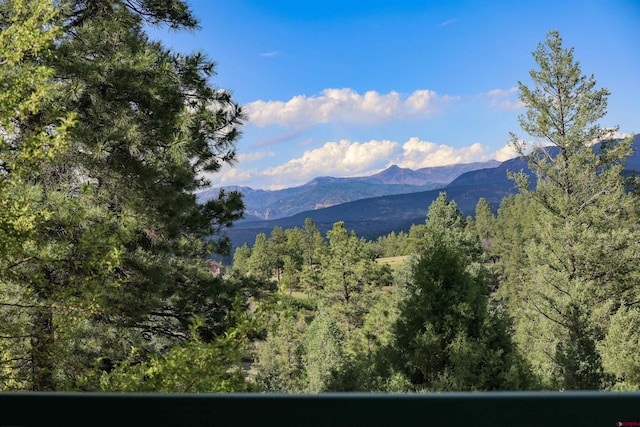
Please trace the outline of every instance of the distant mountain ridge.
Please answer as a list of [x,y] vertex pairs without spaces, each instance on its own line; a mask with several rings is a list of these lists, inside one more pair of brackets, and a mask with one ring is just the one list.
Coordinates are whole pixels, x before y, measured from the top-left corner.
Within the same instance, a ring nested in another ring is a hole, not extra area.
[[[486,168],[491,168],[501,164],[497,161],[491,161],[445,166],[423,168],[416,170],[392,166],[374,175],[361,177],[339,178],[327,176],[315,178],[304,185],[280,190],[260,190],[249,187],[233,186],[221,187],[227,190],[241,191],[246,208],[245,219],[240,222],[278,219],[288,217],[304,211],[315,210],[373,197],[413,193],[442,188],[465,172]],[[203,201],[216,196],[221,188],[212,188],[197,193],[198,200]]]
[[[527,160],[522,158],[516,158],[500,163],[496,167],[480,168],[462,173],[444,187],[418,192],[389,195],[356,200],[322,209],[304,211],[288,217],[271,220],[247,221],[238,222],[227,231],[235,248],[245,243],[252,245],[258,233],[269,234],[276,225],[283,228],[302,227],[306,218],[312,219],[319,227],[323,233],[330,229],[335,222],[344,221],[347,229],[355,231],[358,236],[373,240],[392,231],[408,231],[411,225],[424,223],[428,207],[438,196],[441,191],[445,191],[449,199],[454,201],[465,216],[474,214],[477,203],[481,197],[486,199],[495,212],[503,198],[510,194],[515,194],[519,191],[512,180],[508,179],[508,171],[516,172],[523,171],[531,175]],[[640,172],[640,134],[633,141],[635,153],[627,159],[626,172]]]

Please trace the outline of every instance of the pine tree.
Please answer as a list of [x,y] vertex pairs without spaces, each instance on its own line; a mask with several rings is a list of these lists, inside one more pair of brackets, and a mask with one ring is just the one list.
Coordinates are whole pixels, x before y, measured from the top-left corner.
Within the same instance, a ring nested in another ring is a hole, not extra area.
[[344,371],[348,363],[343,343],[345,338],[344,331],[332,316],[321,307],[316,316],[309,326],[305,335],[303,359],[306,373],[306,383],[305,392],[316,393],[330,391],[343,391],[343,385]]
[[396,369],[404,374],[416,390],[490,390],[526,388],[531,386],[532,380],[511,339],[509,318],[489,307],[489,273],[483,263],[478,239],[467,234],[462,216],[455,203],[448,200],[444,192],[429,207],[425,234],[419,255],[411,265],[411,271],[398,300],[397,317],[393,327],[394,342],[392,346],[397,355]]
[[493,240],[495,232],[495,225],[496,219],[487,200],[484,198],[480,198],[476,206],[475,212],[474,225],[475,231],[479,238],[485,251],[489,252],[493,244]]
[[[225,253],[230,248],[223,231],[242,215],[243,206],[239,193],[221,193],[218,198],[199,206],[193,192],[208,183],[203,177],[235,159],[234,145],[244,116],[227,91],[215,89],[208,83],[214,72],[213,63],[201,54],[179,55],[148,39],[143,27],[146,23],[167,25],[176,29],[192,29],[198,24],[183,1],[157,2],[111,0],[96,2],[3,1],[0,25],[4,44],[23,56],[0,55],[15,70],[1,77],[3,88],[12,87],[3,96],[8,108],[3,111],[2,127],[16,137],[2,138],[2,172],[17,177],[11,187],[3,188],[3,200],[18,201],[37,215],[19,213],[19,220],[2,221],[2,227],[29,233],[26,239],[14,233],[2,242],[3,327],[12,332],[3,342],[4,356],[13,361],[5,365],[5,388],[47,390],[78,387],[80,377],[102,359],[113,365],[127,357],[131,345],[140,345],[150,354],[190,338],[190,326],[199,314],[204,319],[198,332],[207,341],[230,325],[231,302],[239,284],[225,284],[208,271],[205,259],[213,252]],[[24,114],[12,114],[20,100],[26,100]],[[125,345],[113,345],[114,335],[123,338]],[[13,166],[18,161],[23,165],[20,174]],[[15,31],[20,25],[31,33]]]
[[275,263],[274,258],[269,249],[269,241],[265,233],[259,233],[256,237],[252,248],[251,249],[251,254],[247,262],[247,267],[250,273],[257,277],[269,280],[273,277],[273,267]]
[[[0,317],[4,341],[0,343],[1,365],[0,388],[20,387],[27,377],[39,383],[44,390],[53,389],[52,362],[43,360],[51,353],[50,337],[51,333],[50,308],[38,306],[37,301],[25,301],[11,283],[21,278],[23,266],[32,263],[36,255],[30,247],[47,244],[39,232],[56,213],[55,208],[42,202],[42,186],[33,178],[41,163],[53,159],[68,147],[68,134],[74,115],[61,107],[60,91],[64,86],[55,79],[55,69],[46,64],[54,54],[54,42],[62,31],[59,12],[51,1],[12,0],[0,3],[0,293],[2,297]],[[43,326],[40,333],[31,333],[27,325],[29,320]],[[33,365],[31,372],[24,370],[17,372],[14,366]]]
[[307,266],[315,266],[319,261],[320,256],[326,247],[326,242],[323,237],[317,224],[309,218],[306,218],[302,229],[303,239],[303,264]]
[[[638,238],[636,229],[629,222],[635,208],[635,196],[627,192],[622,174],[626,159],[631,153],[630,140],[610,140],[611,130],[600,128],[597,123],[605,114],[609,92],[605,89],[596,89],[594,77],[582,76],[579,63],[573,59],[573,49],[564,49],[558,32],[550,31],[544,44],[540,44],[533,54],[539,69],[530,71],[533,89],[519,82],[520,98],[527,108],[527,113],[519,118],[522,129],[539,141],[529,156],[529,165],[536,178],[536,190],[530,190],[528,177],[521,173],[514,176],[521,191],[530,201],[534,219],[534,238],[525,246],[526,260],[521,288],[511,302],[516,305],[514,312],[520,312],[517,323],[521,345],[526,346],[532,362],[551,384],[551,373],[560,373],[561,379],[553,385],[560,388],[603,387],[606,377],[596,345],[606,331],[609,312],[636,290],[637,278],[634,272]],[[513,143],[523,155],[525,147],[512,135]]]
[[233,270],[243,275],[249,273],[248,262],[251,255],[251,248],[247,245],[249,244],[245,243],[241,246],[237,247],[234,253],[233,262]]
[[383,276],[378,274],[380,267],[366,255],[364,239],[358,238],[354,231],[348,232],[343,222],[337,222],[327,233],[329,246],[322,262],[321,278],[323,286],[321,294],[321,300],[338,324],[344,329],[345,335],[348,339],[353,330],[362,327],[365,315],[371,303],[373,289],[382,284]]
[[272,322],[266,337],[260,344],[256,351],[256,360],[254,366],[256,373],[255,382],[259,390],[269,392],[279,392],[288,393],[301,392],[305,390],[306,372],[303,358],[305,353],[304,344],[304,335],[308,327],[304,314],[281,307],[273,316],[278,318]]

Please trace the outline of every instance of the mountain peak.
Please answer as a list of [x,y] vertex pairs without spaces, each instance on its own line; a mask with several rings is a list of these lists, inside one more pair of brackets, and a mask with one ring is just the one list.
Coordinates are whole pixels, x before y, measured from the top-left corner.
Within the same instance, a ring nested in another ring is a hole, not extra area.
[[332,182],[339,180],[339,178],[337,178],[329,176],[323,176],[321,177],[317,177],[315,178],[303,185],[303,187],[308,186],[318,186],[325,185]]

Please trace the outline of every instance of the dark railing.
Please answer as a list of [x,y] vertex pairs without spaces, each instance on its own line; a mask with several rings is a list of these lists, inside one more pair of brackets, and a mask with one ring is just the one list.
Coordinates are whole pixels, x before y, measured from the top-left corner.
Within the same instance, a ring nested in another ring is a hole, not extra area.
[[325,427],[378,426],[396,427],[415,426],[472,426],[495,427],[529,426],[544,427],[562,426],[599,427],[640,427],[640,393],[622,392],[500,392],[409,394],[373,394],[347,393],[307,395],[257,394],[152,394],[130,393],[8,393],[0,393],[0,426],[63,426],[67,427],[82,426],[216,426],[267,426],[290,427],[321,426]]

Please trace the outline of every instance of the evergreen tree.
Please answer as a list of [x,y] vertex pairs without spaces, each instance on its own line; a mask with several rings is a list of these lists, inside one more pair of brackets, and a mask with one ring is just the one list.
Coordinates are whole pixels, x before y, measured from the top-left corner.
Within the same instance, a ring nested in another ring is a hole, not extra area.
[[268,241],[268,247],[269,253],[272,259],[272,270],[277,282],[281,281],[284,270],[286,253],[287,251],[287,238],[284,231],[281,227],[277,226],[272,229],[270,237]]
[[320,256],[326,248],[326,242],[321,233],[319,228],[315,222],[309,218],[306,218],[302,229],[303,241],[303,263],[307,266],[313,266],[319,263]]
[[408,388],[394,389],[389,383],[397,372],[393,371],[395,356],[391,346],[393,339],[393,327],[396,317],[397,305],[393,289],[384,288],[377,292],[371,306],[366,314],[363,326],[356,337],[351,341],[349,350],[352,355],[349,373],[352,378],[351,383],[354,391],[408,391]]
[[599,347],[605,369],[615,377],[614,389],[625,390],[640,390],[640,355],[636,350],[640,344],[640,309],[635,305],[623,305],[612,316],[607,334],[604,340],[600,343]]
[[257,347],[254,367],[256,372],[255,383],[259,390],[270,392],[284,392],[291,393],[305,391],[306,373],[303,359],[304,355],[304,335],[308,326],[303,312],[279,306],[278,311],[272,315],[278,319],[270,326],[266,337]]
[[[514,176],[521,191],[530,201],[534,216],[535,240],[530,240],[525,249],[526,258],[522,288],[511,302],[516,305],[512,312],[520,312],[517,322],[519,340],[539,372],[558,388],[601,388],[606,380],[597,346],[609,323],[609,311],[638,290],[635,265],[638,237],[637,232],[630,222],[636,204],[635,195],[626,192],[622,172],[627,158],[631,152],[630,140],[610,140],[611,130],[601,129],[597,123],[605,114],[609,92],[605,89],[596,89],[594,77],[582,76],[579,63],[573,59],[573,49],[564,49],[558,32],[550,31],[544,44],[540,44],[533,54],[539,69],[530,71],[533,89],[519,82],[520,98],[527,108],[527,113],[519,118],[522,129],[539,141],[528,158],[530,168],[536,176],[536,190],[530,190],[528,177],[521,173]],[[512,134],[513,143],[523,154],[525,147]],[[561,373],[560,381],[551,378],[550,373]]]
[[412,262],[411,272],[398,301],[397,318],[393,327],[394,335],[393,348],[397,354],[396,369],[404,373],[416,390],[491,390],[525,388],[531,386],[531,378],[511,339],[508,318],[489,308],[489,274],[483,264],[473,238],[466,234],[462,215],[454,202],[447,201],[446,194],[442,193],[432,204],[427,215],[426,232],[419,257]]
[[[4,200],[25,201],[38,220],[29,222],[27,213],[20,221],[29,224],[27,240],[14,234],[5,245],[19,250],[3,252],[1,274],[3,318],[3,356],[10,360],[5,388],[47,390],[78,387],[79,377],[93,368],[98,358],[112,364],[127,359],[131,345],[143,347],[147,355],[189,339],[196,314],[204,319],[197,332],[207,341],[231,325],[231,302],[239,284],[226,284],[210,274],[205,261],[210,254],[228,252],[229,244],[222,231],[242,215],[241,194],[221,192],[219,197],[199,206],[193,192],[207,184],[203,176],[234,160],[234,145],[244,116],[228,92],[210,87],[213,65],[203,54],[179,55],[148,39],[143,24],[165,24],[175,29],[194,29],[197,23],[184,1],[158,2],[113,0],[97,2],[73,1],[54,3],[28,0],[1,2],[0,29],[7,47],[23,56],[6,55],[16,69],[2,78],[2,86],[7,90],[7,109],[3,109],[3,127],[16,136],[2,139],[2,172],[16,177],[16,187],[2,188]],[[17,176],[12,166],[16,154],[34,159]],[[114,347],[109,336],[123,336],[128,345]],[[14,108],[21,99],[28,101],[24,114]],[[78,352],[88,340],[95,342],[90,352]],[[31,33],[15,32],[18,24]],[[78,118],[71,129],[69,119]]]
[[304,257],[303,253],[304,243],[304,238],[302,230],[297,227],[285,230],[285,237],[286,243],[285,250],[285,254],[283,258],[283,271],[281,281],[281,289],[288,289],[290,294],[295,290],[299,290],[301,285]]
[[118,391],[123,392],[241,392],[250,390],[250,384],[246,378],[246,372],[242,368],[242,362],[249,350],[249,337],[253,332],[255,321],[247,316],[244,306],[236,301],[234,312],[237,322],[223,333],[213,339],[203,340],[199,335],[197,322],[192,327],[192,334],[184,344],[173,346],[162,353],[145,356],[136,348],[131,349],[131,355],[127,361],[119,364],[110,372],[92,372],[86,379],[87,383],[98,382],[100,391],[113,392]]
[[479,198],[475,211],[474,226],[475,231],[478,236],[485,251],[489,252],[493,244],[493,238],[495,234],[495,225],[496,219],[487,200],[484,198]]
[[430,229],[447,230],[451,232],[459,232],[465,227],[465,221],[462,212],[459,210],[455,201],[449,201],[446,192],[441,191],[436,199],[430,204],[428,211],[426,221]]
[[241,246],[236,248],[233,258],[233,270],[238,272],[241,274],[247,274],[249,271],[249,267],[248,265],[251,254],[251,248],[247,245],[249,244],[245,243]]
[[367,257],[364,246],[364,240],[357,237],[353,231],[347,232],[343,222],[337,222],[327,233],[329,246],[322,263],[321,279],[323,284],[321,299],[326,308],[333,316],[337,323],[344,327],[344,331],[347,338],[354,329],[362,327],[365,315],[371,301],[371,293],[376,284],[375,272],[377,271],[378,265]]
[[248,269],[250,273],[260,278],[267,279],[271,279],[273,276],[273,267],[274,263],[273,258],[269,250],[269,244],[267,236],[263,233],[259,233],[256,237],[252,248],[251,249],[251,255],[247,262]]
[[490,254],[497,258],[497,268],[500,281],[503,285],[500,290],[499,294],[501,298],[509,298],[508,291],[516,291],[510,296],[517,299],[520,288],[522,275],[526,268],[526,256],[525,249],[530,240],[535,239],[534,225],[535,227],[534,210],[531,206],[532,201],[521,194],[515,194],[503,198],[499,207],[496,219],[495,234],[495,241]]
[[300,284],[308,297],[315,295],[322,289],[321,272],[321,265],[322,257],[327,248],[327,243],[316,223],[309,218],[306,218],[304,225],[301,231],[302,235],[302,243],[303,247],[302,252],[303,259],[302,266],[299,277]]
[[[0,3],[0,293],[1,297],[0,316],[3,339],[0,343],[1,366],[0,388],[22,388],[26,384],[39,384],[39,388],[49,390],[54,389],[50,312],[50,307],[42,307],[34,299],[26,300],[12,281],[21,279],[24,266],[32,263],[39,254],[34,248],[49,244],[41,233],[50,219],[56,215],[56,207],[43,202],[43,188],[34,177],[43,162],[56,158],[69,146],[68,133],[73,123],[74,114],[61,107],[60,91],[65,87],[55,77],[55,69],[46,63],[54,56],[55,41],[62,32],[59,11],[51,1],[10,0]],[[31,320],[35,327],[30,330],[28,325]],[[35,332],[38,324],[44,327]],[[39,277],[33,277],[33,282],[39,281]],[[32,369],[19,369],[27,365]]]

